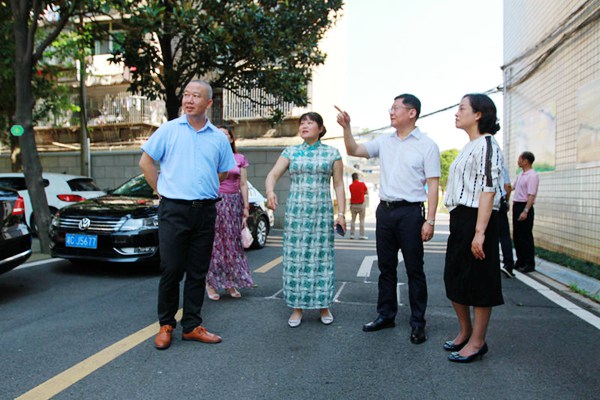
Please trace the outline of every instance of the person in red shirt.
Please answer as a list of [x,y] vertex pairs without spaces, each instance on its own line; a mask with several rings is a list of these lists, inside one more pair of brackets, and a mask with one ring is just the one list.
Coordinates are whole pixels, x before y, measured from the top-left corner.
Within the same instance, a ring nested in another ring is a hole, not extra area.
[[360,225],[359,230],[360,234],[359,239],[364,240],[369,239],[365,234],[365,195],[368,191],[365,183],[360,181],[358,173],[353,173],[352,176],[353,182],[349,185],[350,195],[351,226],[350,235],[350,239],[354,239],[355,229],[355,221],[357,214],[359,217],[359,223]]

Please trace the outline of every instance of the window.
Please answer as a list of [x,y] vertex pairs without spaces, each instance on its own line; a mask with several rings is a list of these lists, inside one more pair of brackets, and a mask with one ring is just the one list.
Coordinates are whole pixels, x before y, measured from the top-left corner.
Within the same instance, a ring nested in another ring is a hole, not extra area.
[[72,191],[101,191],[101,190],[92,179],[84,178],[78,178],[76,179],[72,179],[67,182],[69,186]]
[[100,26],[97,31],[101,35],[102,39],[94,41],[94,55],[110,54],[111,53],[122,48],[122,44],[125,38],[125,32],[119,23],[111,23]]

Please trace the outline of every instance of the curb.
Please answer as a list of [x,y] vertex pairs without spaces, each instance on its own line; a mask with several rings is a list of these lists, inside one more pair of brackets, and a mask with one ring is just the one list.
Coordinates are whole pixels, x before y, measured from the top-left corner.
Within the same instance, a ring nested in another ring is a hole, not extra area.
[[600,296],[600,281],[571,269],[542,259],[536,256],[536,271],[568,287],[574,285],[593,296]]

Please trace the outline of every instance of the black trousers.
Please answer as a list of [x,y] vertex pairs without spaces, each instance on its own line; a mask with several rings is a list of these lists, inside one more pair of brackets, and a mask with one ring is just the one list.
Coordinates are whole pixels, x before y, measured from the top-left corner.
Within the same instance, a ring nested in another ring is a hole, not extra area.
[[398,310],[397,293],[397,281],[398,251],[402,250],[408,281],[409,300],[411,311],[410,324],[413,328],[425,326],[425,314],[428,296],[424,266],[424,250],[421,232],[424,221],[422,206],[415,205],[392,208],[380,202],[376,212],[376,242],[379,268],[380,274],[378,284],[379,289],[377,310],[380,316],[387,319],[395,319]]
[[176,326],[175,315],[179,306],[180,283],[186,275],[183,294],[183,315],[181,323],[184,332],[188,333],[202,323],[201,312],[205,294],[205,280],[209,267],[214,237],[214,231],[216,215],[216,207],[214,202],[194,206],[175,200],[171,200],[163,198],[160,203],[159,210],[159,242],[161,275],[159,284],[158,303],[158,316],[160,325],[167,325]]
[[510,234],[510,229],[508,217],[508,204],[505,197],[502,197],[498,214],[499,239],[502,251],[504,267],[508,270],[512,270],[514,267],[514,263],[512,242]]
[[526,205],[526,202],[513,202],[513,238],[517,259],[515,265],[516,268],[527,267],[535,267],[535,251],[533,234],[534,212],[534,207],[530,207],[527,217],[524,221],[518,221],[518,217],[522,212]]

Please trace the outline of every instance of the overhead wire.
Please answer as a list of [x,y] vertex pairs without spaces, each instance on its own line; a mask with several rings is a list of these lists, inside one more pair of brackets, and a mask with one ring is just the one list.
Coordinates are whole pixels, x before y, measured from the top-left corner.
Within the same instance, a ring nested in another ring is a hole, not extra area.
[[[460,104],[456,103],[446,107],[430,112],[419,117],[420,120],[433,115],[447,111],[456,107]],[[377,132],[381,131],[390,127],[390,125],[358,133],[354,133],[353,136],[358,137],[368,135]],[[493,88],[489,89],[481,93],[488,95],[500,92],[502,92],[502,86],[500,85]],[[324,138],[320,140],[328,140],[339,139],[339,137],[331,137],[329,138]]]

